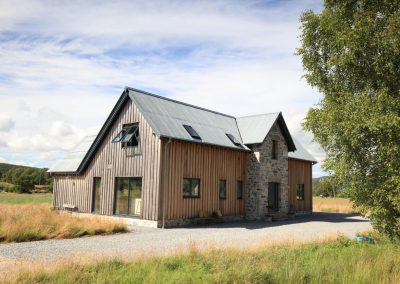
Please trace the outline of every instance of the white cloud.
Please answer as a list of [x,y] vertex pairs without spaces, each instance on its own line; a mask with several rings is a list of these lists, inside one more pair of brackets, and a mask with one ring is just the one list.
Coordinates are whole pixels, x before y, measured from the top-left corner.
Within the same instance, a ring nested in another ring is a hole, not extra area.
[[260,113],[282,111],[293,133],[318,159],[322,159],[323,153],[315,143],[311,143],[312,135],[301,132],[300,123],[307,109],[317,102],[320,96],[301,79],[302,69],[300,60],[294,53],[298,43],[300,12],[308,8],[321,9],[321,2],[311,1],[197,1],[193,2],[181,1],[115,1],[109,2],[81,1],[52,2],[31,0],[27,1],[0,1],[0,83],[1,113],[16,123],[11,132],[0,134],[0,140],[8,141],[4,154],[0,148],[0,155],[8,159],[13,151],[13,160],[20,160],[24,157],[38,164],[48,166],[51,161],[62,154],[85,135],[94,133],[102,124],[121,93],[123,86],[127,85],[237,116]]
[[7,132],[11,130],[14,127],[15,123],[9,116],[4,115],[0,115],[0,132]]

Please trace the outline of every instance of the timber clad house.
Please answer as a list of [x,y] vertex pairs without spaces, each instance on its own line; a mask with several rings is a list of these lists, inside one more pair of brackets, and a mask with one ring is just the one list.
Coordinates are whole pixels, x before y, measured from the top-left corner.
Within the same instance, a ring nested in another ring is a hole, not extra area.
[[317,162],[301,145],[293,140],[281,113],[275,113],[235,118],[227,115],[126,87],[98,135],[85,137],[66,157],[49,170],[54,177],[53,205],[56,209],[115,216],[130,217],[149,222],[158,227],[190,224],[214,218],[222,220],[246,219],[251,220],[268,220],[284,218],[295,213],[312,212],[312,165]]

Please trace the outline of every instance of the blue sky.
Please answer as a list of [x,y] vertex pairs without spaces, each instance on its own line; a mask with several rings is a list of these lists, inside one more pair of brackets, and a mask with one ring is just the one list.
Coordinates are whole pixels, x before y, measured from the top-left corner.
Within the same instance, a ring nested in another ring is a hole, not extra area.
[[[301,12],[307,9],[318,11],[322,9],[322,1],[40,1],[33,0],[8,1],[2,0],[0,7],[0,161],[44,167],[48,167],[61,157],[85,135],[96,133],[108,115],[126,85],[236,116],[282,111],[292,134],[321,162],[325,154],[312,139],[312,135],[301,130],[301,123],[308,109],[319,101],[320,95],[302,79],[303,72],[300,59],[294,52],[299,45],[299,19]],[[318,164],[314,169],[314,176],[323,175]]]

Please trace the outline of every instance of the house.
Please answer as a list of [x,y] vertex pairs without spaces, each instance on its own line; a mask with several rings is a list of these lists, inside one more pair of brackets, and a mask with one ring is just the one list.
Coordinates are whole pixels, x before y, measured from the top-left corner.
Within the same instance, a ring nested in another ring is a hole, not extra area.
[[146,221],[158,226],[182,225],[212,216],[217,216],[221,219],[261,219],[281,218],[296,212],[311,212],[311,184],[313,157],[296,142],[292,138],[281,113],[276,113],[238,118],[126,87],[106,121],[97,135],[87,137],[62,160],[49,170],[54,177],[53,194],[53,205],[56,209],[98,214],[131,217]]

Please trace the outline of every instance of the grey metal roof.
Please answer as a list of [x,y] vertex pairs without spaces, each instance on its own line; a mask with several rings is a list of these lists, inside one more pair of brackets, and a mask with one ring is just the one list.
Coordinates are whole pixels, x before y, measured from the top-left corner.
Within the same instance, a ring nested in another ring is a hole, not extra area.
[[[241,137],[237,126],[235,117],[209,110],[188,104],[129,88],[129,96],[139,109],[141,113],[149,124],[155,134],[159,136],[182,140],[219,146],[241,150],[250,150],[244,145],[235,146],[226,134],[231,134],[242,143]],[[201,138],[201,141],[192,138],[182,125],[191,125]]]
[[[278,121],[289,147],[291,151],[296,149],[281,113],[276,113],[238,118],[177,101],[147,93],[145,92],[127,87],[124,91],[98,134],[85,137],[72,151],[68,153],[64,159],[56,163],[49,171],[56,173],[81,173],[87,166],[107,133],[125,104],[130,99],[135,103],[150,126],[155,134],[161,137],[168,137],[176,139],[225,147],[245,151],[250,151],[244,144],[261,143],[274,123]],[[299,159],[316,161],[304,148],[293,154],[293,158],[297,155]],[[201,138],[201,141],[192,138],[182,125],[191,125]],[[237,145],[233,144],[226,134],[231,134],[243,144]]]
[[288,155],[289,158],[302,160],[309,161],[315,163],[317,163],[317,160],[302,146],[300,142],[299,142],[295,139],[293,139],[295,143],[296,147],[297,150],[293,152],[289,152]]
[[278,113],[272,113],[256,115],[241,117],[237,118],[237,124],[244,144],[257,144],[262,143],[269,132],[274,123],[278,122],[288,146],[289,151],[293,151],[297,149],[296,148],[288,129],[281,113],[277,112]]
[[245,144],[255,144],[262,143],[271,128],[279,116],[279,112],[275,112],[277,113],[272,113],[242,117],[237,117],[237,123],[240,130],[241,136]]
[[82,139],[63,159],[57,162],[54,166],[49,169],[49,172],[76,172],[85,156],[88,151],[93,143],[97,135],[93,135],[91,136],[87,136]]

